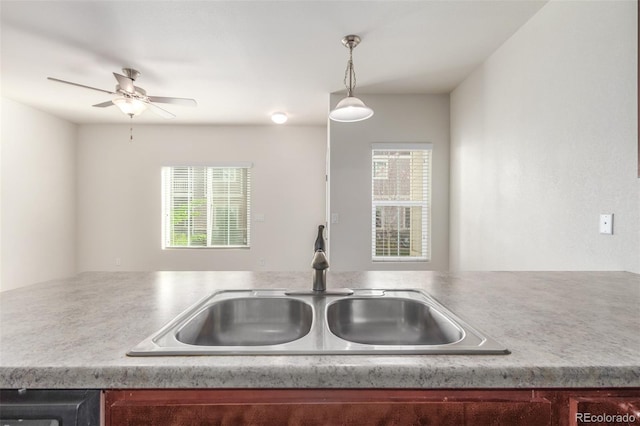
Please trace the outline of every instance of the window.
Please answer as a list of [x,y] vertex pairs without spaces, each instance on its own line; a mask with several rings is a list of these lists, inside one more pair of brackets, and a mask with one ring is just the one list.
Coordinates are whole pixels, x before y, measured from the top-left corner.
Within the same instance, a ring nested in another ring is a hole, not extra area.
[[431,144],[374,144],[372,151],[372,261],[427,261],[430,257],[430,194]]
[[249,247],[250,243],[249,221],[250,215],[250,164],[231,167],[213,167],[195,166],[163,167],[162,172],[163,214],[163,248]]

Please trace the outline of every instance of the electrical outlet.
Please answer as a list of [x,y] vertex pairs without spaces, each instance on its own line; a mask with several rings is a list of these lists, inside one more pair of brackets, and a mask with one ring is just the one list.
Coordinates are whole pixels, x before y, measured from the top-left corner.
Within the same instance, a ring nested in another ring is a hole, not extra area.
[[603,234],[612,235],[613,233],[613,214],[601,214],[600,217],[600,233]]

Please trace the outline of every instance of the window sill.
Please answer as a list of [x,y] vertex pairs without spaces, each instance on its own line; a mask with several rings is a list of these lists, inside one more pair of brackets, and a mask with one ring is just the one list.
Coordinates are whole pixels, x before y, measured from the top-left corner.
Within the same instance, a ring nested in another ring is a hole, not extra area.
[[391,263],[389,262],[398,263],[429,263],[430,259],[423,257],[377,257],[372,259],[372,263]]
[[207,247],[203,246],[187,246],[183,247],[177,246],[173,246],[169,247],[163,247],[162,250],[239,250],[250,249],[250,246],[211,246]]

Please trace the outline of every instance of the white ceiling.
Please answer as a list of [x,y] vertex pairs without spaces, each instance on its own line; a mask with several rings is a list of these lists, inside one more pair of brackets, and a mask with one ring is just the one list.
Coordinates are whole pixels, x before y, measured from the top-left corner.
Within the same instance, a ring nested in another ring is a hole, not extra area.
[[[151,95],[196,98],[198,108],[169,105],[164,106],[178,116],[172,123],[225,124],[269,124],[269,114],[279,110],[287,112],[293,125],[326,124],[330,93],[342,91],[348,50],[339,42],[344,35],[353,33],[362,36],[362,43],[353,51],[357,80],[356,94],[448,93],[542,7],[547,0],[460,1],[456,0],[424,1],[28,1],[9,1],[1,0],[1,83],[2,95],[76,123],[128,123],[129,119],[115,107],[101,109],[90,106],[111,99],[108,94],[49,81],[48,76],[109,90],[116,86],[112,72],[122,73],[121,67],[137,68],[142,74],[136,83]],[[159,123],[167,121],[148,111],[134,119],[140,123]]]

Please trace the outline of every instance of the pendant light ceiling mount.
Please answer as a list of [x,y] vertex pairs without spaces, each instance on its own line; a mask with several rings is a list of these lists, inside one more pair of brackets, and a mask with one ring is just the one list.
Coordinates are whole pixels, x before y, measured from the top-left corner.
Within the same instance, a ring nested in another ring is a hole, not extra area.
[[357,35],[346,35],[342,40],[342,44],[346,47],[352,50],[354,48],[361,42],[361,38]]
[[354,122],[364,120],[370,118],[373,114],[373,110],[365,105],[363,101],[353,95],[356,84],[356,78],[352,59],[353,49],[361,42],[361,38],[357,35],[347,35],[342,40],[342,44],[349,49],[349,58],[344,78],[344,83],[347,90],[347,96],[339,102],[334,109],[330,112],[329,117],[332,120],[342,122]]

